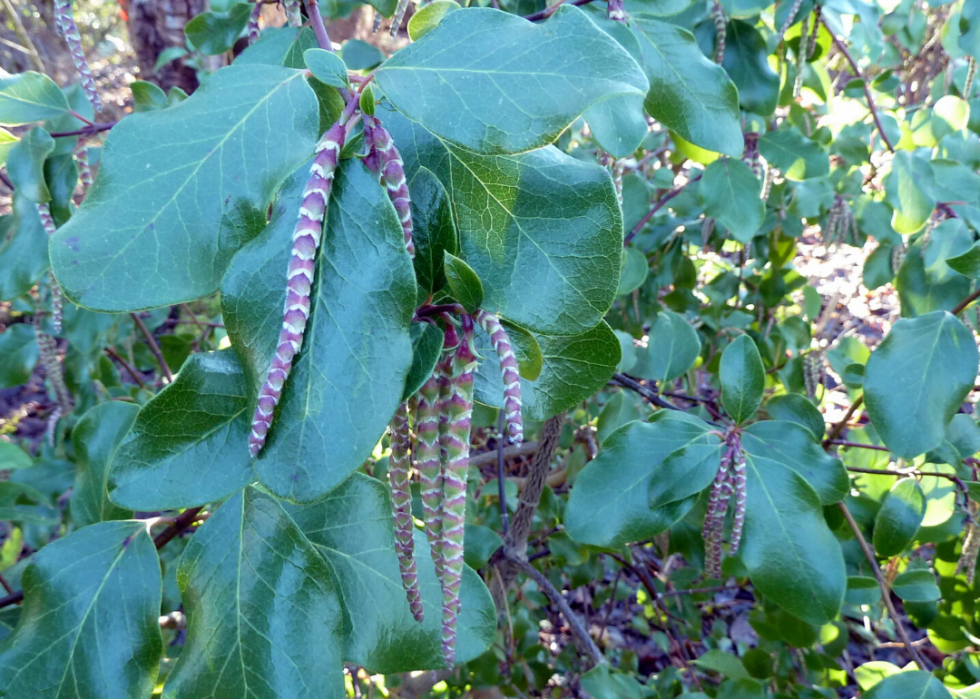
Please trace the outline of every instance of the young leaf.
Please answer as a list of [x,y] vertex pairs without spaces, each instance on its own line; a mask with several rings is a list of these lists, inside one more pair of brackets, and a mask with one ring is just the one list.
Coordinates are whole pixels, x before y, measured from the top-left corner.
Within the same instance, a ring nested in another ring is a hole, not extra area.
[[703,441],[710,428],[700,419],[680,412],[661,411],[657,420],[651,423],[630,422],[608,436],[598,456],[590,462],[579,475],[569,499],[564,522],[570,537],[582,543],[608,548],[615,548],[627,543],[646,539],[666,530],[690,510],[697,498],[691,497],[654,510],[649,507],[649,494],[657,465],[674,452],[693,442]]
[[763,219],[765,208],[760,196],[762,184],[749,167],[738,159],[722,158],[711,163],[705,170],[700,181],[698,193],[705,215],[713,218],[728,229],[736,240],[745,243],[749,242],[758,232]]
[[475,313],[483,303],[483,285],[478,275],[466,262],[447,251],[444,255],[444,273],[449,289],[453,296],[464,308],[469,313]]
[[116,504],[136,510],[156,510],[194,506],[222,498],[240,489],[254,478],[247,448],[250,414],[245,375],[231,349],[214,353],[193,355],[181,370],[174,383],[166,387],[141,409],[131,430],[116,451],[111,463],[108,485],[110,498]]
[[[303,78],[305,71],[256,65],[223,67],[190,98],[169,109],[129,116],[114,127],[106,142],[98,180],[71,220],[51,240],[51,262],[67,296],[86,308],[108,311],[130,311],[195,299],[215,291],[234,252],[264,225],[267,207],[282,180],[308,158],[316,139],[318,123],[315,97]],[[244,146],[273,143],[275,147],[253,152]]]
[[327,85],[338,88],[349,88],[350,84],[347,68],[342,59],[335,54],[319,48],[310,48],[303,53],[305,63],[315,78]]
[[416,393],[432,374],[440,357],[444,342],[444,331],[436,325],[428,323],[413,323],[411,327],[413,357],[411,367],[405,381],[405,387],[401,399],[406,400]]
[[247,25],[252,5],[245,2],[236,2],[226,11],[205,11],[193,17],[186,25],[184,31],[189,43],[204,55],[216,56],[230,50]]
[[439,289],[446,283],[443,256],[444,250],[454,254],[458,253],[458,237],[449,196],[442,184],[431,171],[424,167],[419,167],[409,179],[409,186],[413,227],[413,241],[417,250],[413,262],[419,287],[427,294]]
[[413,42],[418,40],[440,24],[444,17],[450,13],[460,9],[460,5],[452,0],[437,0],[418,9],[409,20],[407,28],[410,38]]
[[[410,259],[406,253],[402,229],[386,193],[374,175],[355,159],[341,162],[329,203],[323,240],[318,255],[309,318],[302,350],[293,363],[267,444],[254,464],[257,476],[275,495],[301,501],[313,500],[340,484],[369,456],[399,402],[412,359],[409,330],[416,294]],[[254,396],[259,392],[281,325],[289,247],[282,244],[294,227],[308,168],[304,165],[285,186],[269,226],[236,256],[224,280],[222,291],[223,314],[229,334],[247,372]]]
[[248,487],[225,502],[194,535],[181,558],[177,575],[188,620],[187,643],[166,683],[164,697],[192,697],[277,699],[286,696],[307,699],[341,699],[345,696],[342,657],[343,631],[349,621],[344,613],[339,586],[332,569],[277,500]]
[[912,543],[924,517],[926,503],[921,487],[914,478],[905,478],[897,481],[886,496],[876,516],[873,534],[873,545],[878,556],[887,557],[898,555]]
[[120,443],[129,431],[136,419],[139,408],[133,404],[111,401],[93,407],[85,413],[72,430],[72,442],[75,448],[77,465],[74,484],[71,496],[71,517],[80,528],[98,522],[131,517],[133,512],[113,505],[108,499],[107,488],[110,463]]
[[14,126],[51,119],[66,115],[70,109],[67,99],[55,82],[48,77],[37,72],[30,71],[0,78],[0,125]]
[[761,402],[765,381],[765,370],[758,350],[752,338],[747,335],[741,335],[727,346],[722,355],[719,372],[719,379],[722,389],[721,402],[729,416],[739,424],[753,417]]
[[690,32],[674,24],[646,18],[634,18],[630,24],[640,43],[643,65],[651,86],[645,98],[644,106],[651,116],[698,147],[736,157],[742,155],[743,145],[738,106],[738,91],[724,70],[704,56]]
[[[403,155],[410,179],[420,165],[429,168],[447,189],[459,232],[459,255],[478,275],[484,287],[484,308],[535,332],[559,335],[574,335],[594,328],[614,301],[621,262],[622,226],[620,210],[611,179],[603,168],[570,157],[551,147],[515,156],[483,156],[453,146],[419,126],[379,106],[382,117]],[[454,17],[481,9],[453,13]]]
[[916,318],[899,320],[868,360],[863,383],[867,408],[872,422],[887,447],[898,456],[910,459],[938,446],[942,440],[945,428],[973,386],[978,366],[978,354],[972,332],[953,316],[942,310]]
[[660,312],[649,334],[648,348],[647,369],[642,375],[646,378],[651,378],[661,382],[673,380],[687,372],[696,361],[701,351],[701,341],[697,332],[685,317],[671,311]]
[[33,556],[23,576],[25,603],[16,631],[0,645],[0,685],[9,696],[54,699],[72,697],[136,697],[152,695],[163,647],[158,622],[162,587],[159,560],[148,530],[141,522],[103,522],[79,530],[46,546]]
[[786,394],[770,398],[765,405],[766,411],[773,420],[791,422],[802,426],[810,432],[815,439],[822,439],[826,429],[823,416],[813,403],[800,394]]
[[[648,90],[648,80],[630,55],[577,8],[563,5],[543,25],[532,24],[517,16],[491,9],[473,8],[448,14],[436,28],[389,59],[376,71],[375,82],[397,110],[439,136],[472,151],[491,154],[519,153],[550,144],[573,120],[593,104],[617,95],[644,95]],[[527,95],[523,100],[511,99],[516,94]]]
[[45,160],[55,148],[55,142],[47,132],[39,127],[36,127],[23,136],[21,140],[11,148],[6,166],[8,174],[17,192],[34,203],[46,203],[52,199],[44,176],[44,166]]

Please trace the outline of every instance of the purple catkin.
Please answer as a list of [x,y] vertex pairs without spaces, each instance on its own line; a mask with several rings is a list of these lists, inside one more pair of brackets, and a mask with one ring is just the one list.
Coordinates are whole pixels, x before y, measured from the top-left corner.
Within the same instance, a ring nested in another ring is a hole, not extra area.
[[730,467],[734,489],[735,506],[729,555],[735,555],[739,549],[744,528],[746,510],[747,490],[745,456],[738,435],[733,433],[730,439],[732,446],[731,454],[732,458]]
[[247,38],[249,46],[254,43],[260,38],[260,31],[259,22],[263,5],[262,0],[256,0],[250,13],[247,29]]
[[522,396],[518,363],[508,334],[497,316],[481,309],[475,314],[474,318],[488,335],[499,358],[504,388],[504,405],[505,433],[509,444],[517,445],[523,443]]
[[790,11],[778,33],[779,40],[781,41],[788,30],[794,23],[794,21],[802,5],[803,0],[793,0],[793,4],[791,7]]
[[82,187],[83,197],[87,192],[93,182],[92,173],[88,153],[88,148],[83,145],[83,141],[80,139],[74,150],[74,154]]
[[39,349],[40,363],[47,379],[54,393],[56,401],[61,411],[61,415],[68,415],[73,410],[73,402],[65,382],[61,364],[58,357],[56,340],[42,331],[39,318],[35,320],[36,343]]
[[80,76],[80,82],[87,97],[97,112],[101,112],[103,107],[101,100],[97,92],[93,77],[82,47],[79,31],[74,19],[70,0],[54,0],[55,22],[57,28],[64,38],[72,56],[76,69]]
[[410,437],[407,405],[403,402],[396,410],[390,425],[391,453],[388,472],[391,491],[395,540],[402,582],[414,619],[421,623],[424,617],[422,601],[418,585],[417,570],[414,555],[414,528],[412,514],[412,499],[410,487]]
[[413,223],[411,215],[410,196],[404,170],[404,163],[389,133],[375,116],[364,115],[364,137],[368,152],[363,161],[366,167],[380,178],[398,215],[403,231],[406,250],[414,258],[415,250],[413,239]]
[[712,484],[709,496],[709,502],[703,526],[703,535],[705,546],[705,572],[708,578],[721,579],[721,566],[723,551],[722,545],[724,521],[730,497],[732,493],[731,475],[729,465],[728,452],[722,456],[720,467]]
[[[53,273],[49,270],[49,279],[51,291],[52,309],[52,324],[55,332],[59,334],[62,332],[63,318],[63,299],[61,287]],[[51,214],[49,203],[37,203],[36,208],[44,229],[48,236],[54,235],[56,231],[56,225]]]
[[623,3],[623,0],[610,0],[607,4],[607,19],[620,22],[626,22],[627,16]]
[[273,412],[281,397],[284,384],[290,372],[293,360],[300,350],[310,311],[310,294],[315,272],[317,252],[323,232],[323,225],[335,173],[346,136],[346,122],[348,118],[346,114],[323,135],[316,148],[316,154],[304,192],[293,236],[292,252],[287,273],[287,293],[284,305],[283,320],[276,351],[268,370],[266,379],[260,391],[248,441],[250,454],[255,457],[263,447],[273,419]]
[[408,7],[409,0],[398,0],[398,3],[390,25],[389,32],[392,37],[396,36],[400,28]]
[[724,9],[718,0],[714,0],[711,10],[711,17],[715,26],[716,36],[714,60],[716,64],[723,64],[726,47],[727,31],[727,23]]
[[417,437],[416,466],[420,475],[420,489],[423,506],[423,518],[437,577],[441,583],[443,576],[442,543],[442,517],[443,477],[440,441],[440,378],[449,368],[445,361],[440,361],[431,377],[423,384],[415,398],[415,425]]
[[460,589],[464,565],[464,536],[466,505],[466,488],[469,460],[474,374],[476,367],[476,356],[472,349],[473,339],[472,318],[463,315],[463,332],[452,359],[452,373],[446,410],[448,420],[445,440],[446,456],[444,477],[443,524],[443,545],[444,567],[443,601],[442,652],[446,667],[455,665],[457,621],[460,609]]
[[285,0],[284,4],[287,17],[288,26],[293,27],[298,27],[302,26],[303,22],[300,5],[300,0]]

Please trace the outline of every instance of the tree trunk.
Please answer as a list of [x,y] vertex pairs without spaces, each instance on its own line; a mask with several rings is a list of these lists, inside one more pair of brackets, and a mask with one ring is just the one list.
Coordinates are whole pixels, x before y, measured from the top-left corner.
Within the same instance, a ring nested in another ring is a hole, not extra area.
[[154,82],[166,91],[175,86],[190,94],[198,85],[195,70],[180,59],[171,62],[154,72],[154,66],[160,54],[169,47],[185,47],[184,27],[192,18],[206,9],[206,0],[130,0],[128,9],[130,38],[137,57],[141,79]]

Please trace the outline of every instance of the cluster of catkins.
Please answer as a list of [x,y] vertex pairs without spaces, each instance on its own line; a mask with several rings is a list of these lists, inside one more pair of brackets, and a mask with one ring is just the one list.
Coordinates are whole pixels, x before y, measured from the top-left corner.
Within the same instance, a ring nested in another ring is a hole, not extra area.
[[723,544],[724,526],[729,502],[734,494],[735,505],[729,553],[734,556],[739,548],[744,527],[747,495],[746,486],[745,456],[738,433],[733,428],[725,436],[725,449],[722,455],[720,467],[711,487],[708,506],[703,526],[703,536],[705,544],[705,570],[707,578],[720,579],[722,575]]
[[[472,343],[477,323],[489,336],[500,361],[505,390],[506,437],[512,445],[523,442],[520,380],[516,358],[507,332],[497,316],[482,310],[471,315],[462,312],[457,320],[444,313],[445,333],[443,354],[433,374],[409,401],[399,406],[390,425],[392,453],[389,466],[396,545],[402,580],[412,613],[419,622],[423,620],[423,609],[417,581],[409,484],[413,452],[420,477],[426,531],[443,593],[442,653],[448,667],[454,665],[456,625],[463,568],[463,539],[474,375],[477,357]],[[293,362],[301,348],[310,310],[310,295],[316,269],[316,261],[334,177],[347,136],[356,119],[362,119],[365,149],[364,163],[383,183],[400,221],[407,251],[414,256],[411,208],[403,161],[388,131],[373,114],[359,113],[357,95],[349,95],[347,109],[318,142],[293,232],[282,324],[276,350],[259,394],[248,440],[250,455],[257,456],[264,445]],[[417,440],[413,451],[410,428],[413,419]]]
[[[507,332],[496,315],[480,310],[475,315],[461,315],[458,329],[451,318],[446,317],[443,354],[432,375],[409,401],[400,406],[391,424],[391,454],[389,468],[396,542],[402,580],[413,616],[420,622],[424,619],[417,581],[409,484],[412,453],[419,474],[425,529],[437,575],[442,589],[442,653],[446,665],[450,667],[455,663],[456,626],[460,608],[459,592],[462,579],[464,554],[463,548],[466,502],[466,489],[473,394],[473,381],[477,357],[473,347],[474,328],[478,323],[489,336],[500,361],[505,390],[505,417],[507,442],[519,445],[523,439],[520,380],[516,358]],[[414,418],[416,441],[413,451],[409,428],[409,414]]]
[[822,231],[823,240],[827,245],[844,243],[849,235],[852,241],[858,241],[858,227],[856,218],[843,195],[837,194],[828,214],[826,227]]

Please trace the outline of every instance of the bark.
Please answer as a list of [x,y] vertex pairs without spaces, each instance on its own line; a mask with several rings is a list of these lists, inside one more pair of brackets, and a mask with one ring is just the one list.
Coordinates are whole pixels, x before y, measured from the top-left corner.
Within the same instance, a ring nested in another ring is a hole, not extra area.
[[166,91],[175,86],[190,94],[198,85],[195,70],[179,59],[162,67],[155,74],[154,67],[160,54],[169,47],[185,47],[184,29],[189,20],[206,9],[206,0],[130,0],[128,10],[131,42],[136,53],[141,79],[154,82]]

